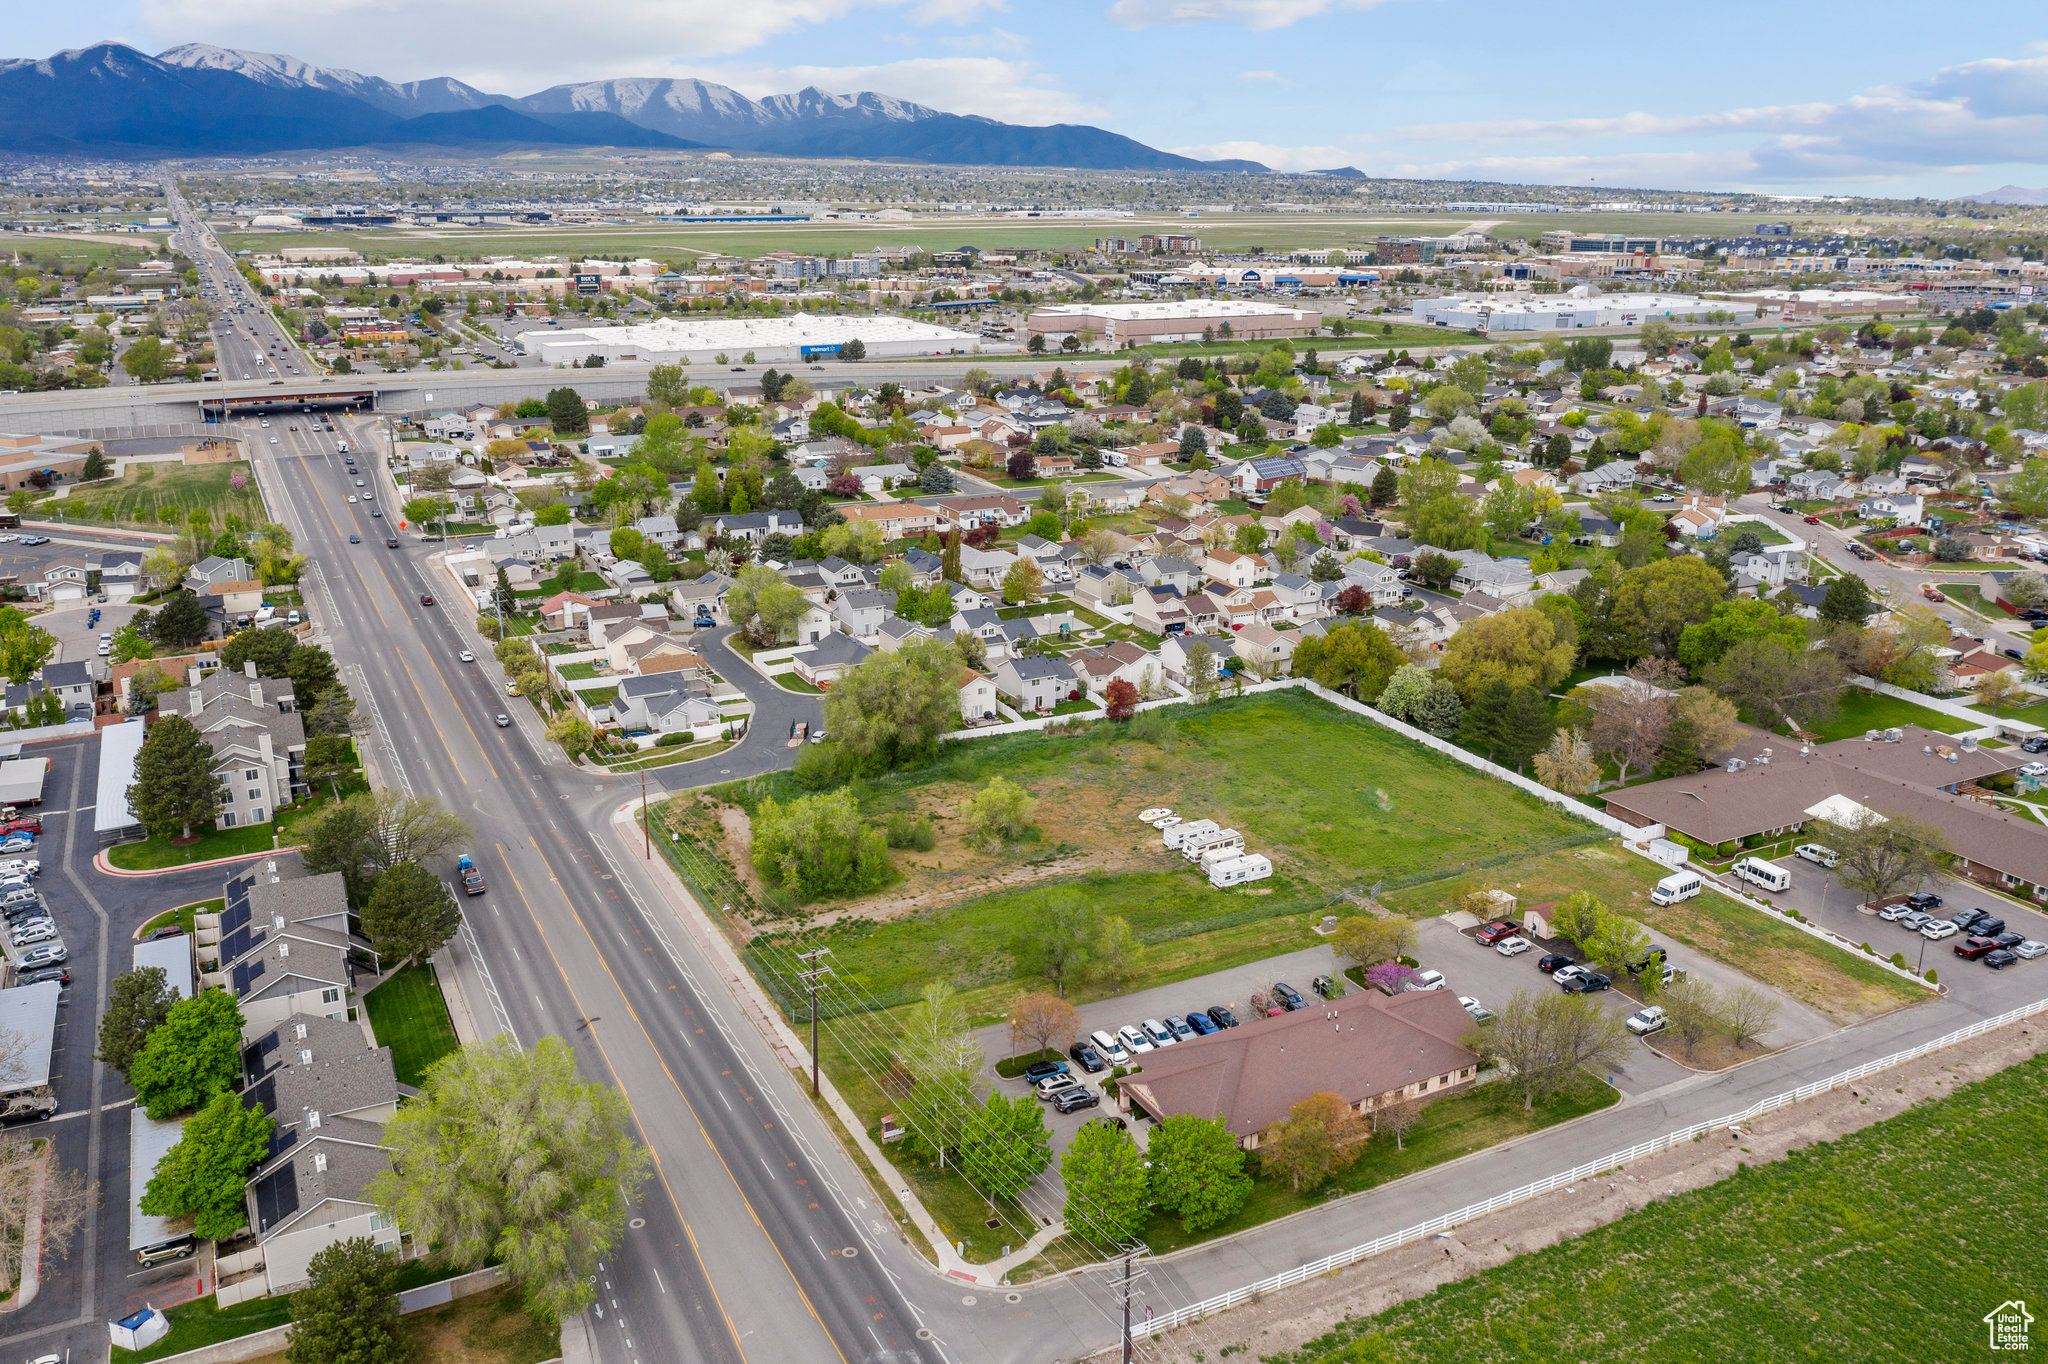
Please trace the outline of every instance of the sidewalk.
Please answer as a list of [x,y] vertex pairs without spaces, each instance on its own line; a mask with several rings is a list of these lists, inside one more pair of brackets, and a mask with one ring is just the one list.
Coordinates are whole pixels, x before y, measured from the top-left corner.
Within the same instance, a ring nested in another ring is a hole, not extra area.
[[[679,923],[718,972],[739,1007],[789,1071],[808,1068],[809,1051],[761,989],[729,943],[663,857],[644,863]],[[934,1250],[941,1274],[988,1287],[1000,1286],[1004,1272],[1036,1255],[1038,1248],[1064,1228],[1057,1223],[1040,1231],[1027,1246],[994,1264],[973,1264],[957,1254],[950,1239],[866,1131],[866,1125],[835,1088],[829,1076],[821,1076],[820,1093],[876,1174],[897,1192],[898,1200]],[[638,840],[631,837],[642,802],[636,798],[619,805],[612,817],[613,834],[639,860]]]

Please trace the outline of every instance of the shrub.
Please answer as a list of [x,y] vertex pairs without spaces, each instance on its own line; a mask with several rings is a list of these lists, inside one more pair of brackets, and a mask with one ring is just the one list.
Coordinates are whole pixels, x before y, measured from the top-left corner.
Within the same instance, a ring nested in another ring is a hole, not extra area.
[[695,736],[689,731],[661,736],[657,741],[655,747],[662,748],[681,746],[692,741]]
[[844,785],[857,773],[857,763],[838,743],[827,742],[820,744],[806,744],[791,768],[792,779],[805,791],[821,791]]
[[785,804],[769,799],[762,802],[753,815],[753,862],[761,874],[807,899],[864,894],[888,883],[893,873],[883,835],[861,819],[856,801],[848,791],[804,796]]
[[931,851],[935,845],[935,833],[928,817],[910,812],[898,812],[888,816],[886,822],[886,842],[890,848],[906,848],[918,851]]
[[1930,968],[1925,973],[1925,979],[1930,984],[1938,984],[1937,970]]

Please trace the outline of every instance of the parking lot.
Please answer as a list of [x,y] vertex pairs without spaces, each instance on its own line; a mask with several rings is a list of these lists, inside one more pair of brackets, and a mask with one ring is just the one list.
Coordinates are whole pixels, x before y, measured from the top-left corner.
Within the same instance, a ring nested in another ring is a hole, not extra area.
[[[2017,962],[2001,971],[1955,957],[1953,949],[1963,935],[1936,942],[1855,908],[1857,896],[1825,868],[1790,855],[1775,863],[1789,870],[1793,881],[1785,891],[1772,894],[1744,884],[1741,890],[1777,905],[1797,909],[1801,915],[1855,943],[1867,942],[1885,957],[1899,951],[1914,970],[1934,969],[1951,996],[1978,1006],[1984,1014],[1993,1014],[2040,997],[2048,958]],[[1979,907],[2005,920],[2009,930],[2048,943],[2048,915],[1964,878],[1945,876],[1934,879],[1924,888],[1942,897],[1945,908]]]

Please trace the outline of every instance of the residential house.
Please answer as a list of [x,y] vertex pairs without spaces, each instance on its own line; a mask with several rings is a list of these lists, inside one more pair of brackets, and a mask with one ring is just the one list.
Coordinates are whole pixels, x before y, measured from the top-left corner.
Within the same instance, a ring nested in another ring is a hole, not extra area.
[[848,503],[837,508],[848,521],[865,523],[875,526],[886,542],[935,532],[941,526],[941,518],[933,509],[911,502],[898,501],[881,503]]
[[255,576],[253,568],[245,558],[209,555],[194,563],[187,571],[182,584],[188,592],[203,596],[206,588],[218,583],[245,581]]
[[1729,558],[1737,589],[1754,591],[1762,597],[1791,582],[1806,579],[1806,558],[1803,551],[1789,545],[1774,545],[1751,552],[1738,552]]
[[1196,628],[1187,597],[1172,587],[1163,586],[1150,588],[1139,587],[1133,590],[1130,599],[1133,623],[1143,630],[1164,636]]
[[1020,711],[1040,711],[1051,710],[1066,700],[1079,698],[1081,683],[1074,669],[1063,658],[1023,657],[1004,660],[994,669],[994,680],[998,693]]
[[1474,1025],[1455,995],[1447,991],[1408,991],[1389,996],[1368,988],[1326,1003],[1154,1051],[1139,1072],[1120,1081],[1120,1099],[1130,1110],[1160,1121],[1182,1113],[1221,1119],[1238,1144],[1255,1149],[1265,1131],[1288,1117],[1295,1104],[1315,1093],[1333,1093],[1361,1113],[1450,1091],[1475,1082],[1480,1059],[1462,1044]]
[[862,588],[843,591],[832,604],[832,614],[846,633],[871,645],[876,644],[883,621],[893,615],[897,597],[896,592]]
[[42,689],[55,695],[62,705],[65,716],[70,719],[90,718],[96,709],[97,680],[91,662],[84,660],[45,664],[39,674]]
[[378,957],[367,941],[352,932],[349,908],[340,872],[288,876],[274,859],[225,882],[222,912],[195,919],[197,950],[203,969],[201,987],[224,987],[234,995],[243,1018],[243,1042],[253,1042],[282,1021],[301,1014],[346,1021],[358,962],[375,975]]
[[1858,518],[1864,520],[1890,520],[1901,526],[1920,526],[1925,518],[1925,500],[1920,494],[1884,495],[1864,498],[1857,506]]
[[1190,630],[1165,636],[1157,653],[1168,678],[1183,687],[1190,686],[1194,680],[1190,665],[1190,657],[1196,645],[1200,644],[1207,648],[1212,674],[1221,675],[1235,656],[1236,636],[1230,634],[1218,635],[1204,634]]
[[1233,487],[1240,495],[1255,496],[1268,493],[1288,479],[1307,480],[1307,470],[1301,459],[1290,454],[1249,459],[1239,463],[1230,472],[1229,477]]
[[266,1113],[274,1124],[267,1151],[246,1181],[247,1222],[260,1249],[268,1292],[279,1295],[307,1282],[312,1257],[339,1241],[363,1236],[384,1250],[398,1251],[402,1232],[367,1195],[370,1182],[390,1167],[383,1128],[395,1113],[401,1093],[389,1047],[370,1048],[359,1024],[299,1013],[261,1034],[245,1049],[243,1104]]
[[617,696],[609,705],[612,721],[627,733],[652,733],[664,736],[686,732],[698,739],[718,738],[726,729],[722,711],[706,692],[704,676],[686,667],[620,678]]
[[1612,460],[1596,469],[1583,470],[1570,476],[1569,483],[1574,491],[1589,497],[1603,493],[1626,490],[1635,486],[1637,471],[1634,461]]
[[1299,631],[1282,631],[1262,622],[1244,624],[1233,636],[1233,652],[1253,671],[1283,673],[1289,670],[1293,653],[1303,636]]
[[1325,589],[1334,585],[1318,583],[1306,575],[1291,573],[1281,573],[1274,576],[1271,585],[1271,591],[1281,605],[1287,618],[1297,621],[1307,621],[1321,618],[1331,611],[1327,601],[1336,594]]
[[1158,690],[1165,669],[1160,657],[1134,642],[1120,640],[1099,647],[1078,649],[1066,654],[1066,660],[1079,676],[1085,689],[1093,696],[1102,697],[1112,681],[1128,681],[1142,695]]
[[1013,528],[1022,524],[1032,516],[1031,507],[1014,497],[999,494],[990,496],[960,497],[939,500],[931,509],[940,517],[942,524],[963,529],[973,529],[986,525]]
[[1478,550],[1455,550],[1447,553],[1459,566],[1452,579],[1452,586],[1464,593],[1481,592],[1511,604],[1529,595],[1534,589],[1534,577],[1529,561],[1517,558],[1493,559]]
[[32,592],[37,599],[61,604],[80,602],[88,595],[90,578],[94,571],[85,559],[74,555],[64,555],[45,562],[42,566],[39,580],[32,583]]
[[825,636],[809,647],[795,654],[791,661],[797,675],[814,686],[826,689],[874,652],[870,646],[846,634],[833,633]]
[[1255,555],[1220,548],[1208,552],[1202,563],[1202,571],[1207,578],[1234,587],[1250,587],[1264,575],[1266,567],[1264,561]]
[[650,543],[658,546],[666,553],[675,551],[682,541],[682,534],[674,517],[666,514],[640,518],[634,522],[634,527]]
[[1009,639],[1004,627],[1006,623],[995,609],[984,607],[957,611],[948,626],[955,637],[970,637],[980,640],[989,657],[998,658],[1005,656],[1009,648]]
[[979,549],[970,545],[962,545],[959,550],[961,571],[968,584],[993,591],[999,590],[1008,571],[1017,561],[1017,556],[1009,551],[990,549]]
[[1345,587],[1356,585],[1364,588],[1370,595],[1374,605],[1383,606],[1395,604],[1402,600],[1407,590],[1398,569],[1392,565],[1364,558],[1346,560],[1342,565],[1343,577],[1336,585],[1340,591]]
[[803,534],[805,529],[799,514],[793,510],[768,510],[736,514],[723,514],[711,519],[711,525],[720,539],[737,538],[756,545],[767,534],[779,533],[793,537]]
[[668,598],[677,619],[694,625],[704,623],[707,615],[711,623],[727,622],[726,599],[733,580],[714,571],[708,571],[693,580],[672,582],[668,588]]
[[263,585],[257,578],[211,583],[200,594],[201,602],[215,623],[224,628],[227,622],[239,622],[244,618],[252,615],[263,605]]
[[588,611],[599,604],[597,599],[572,591],[564,591],[545,598],[540,605],[539,613],[543,623],[550,630],[574,630],[586,623]]
[[1143,562],[1134,570],[1139,581],[1150,587],[1167,586],[1183,594],[1193,591],[1207,578],[1199,565],[1192,560],[1177,554],[1165,553],[1156,555]]
[[1163,505],[1174,499],[1180,499],[1197,506],[1206,506],[1225,500],[1232,495],[1231,485],[1222,476],[1212,471],[1198,471],[1193,473],[1161,480],[1150,485],[1145,492],[1145,502]]
[[1832,471],[1821,469],[1805,469],[1792,472],[1787,481],[1793,497],[1800,500],[1832,501],[1844,495],[1849,488],[1841,475]]
[[963,666],[956,681],[961,716],[964,724],[970,726],[997,722],[1001,719],[998,707],[998,696],[995,681],[984,674]]
[[100,590],[111,601],[127,601],[144,590],[141,566],[144,556],[140,551],[122,550],[103,553],[100,559]]
[[252,660],[239,673],[223,668],[201,676],[195,667],[186,688],[186,716],[212,747],[215,757],[214,770],[223,783],[224,795],[215,824],[224,829],[272,822],[277,810],[306,789],[303,773],[306,738],[290,679],[261,679]]

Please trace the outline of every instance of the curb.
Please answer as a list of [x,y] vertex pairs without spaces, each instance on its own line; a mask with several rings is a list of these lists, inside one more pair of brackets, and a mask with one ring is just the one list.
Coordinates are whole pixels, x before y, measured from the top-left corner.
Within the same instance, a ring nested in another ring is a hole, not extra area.
[[97,853],[94,858],[94,867],[103,874],[120,878],[141,878],[173,874],[189,870],[228,866],[285,853],[302,852],[306,845],[292,845],[253,853],[182,864],[169,867],[141,870],[131,870],[114,867],[107,860],[107,850]]

